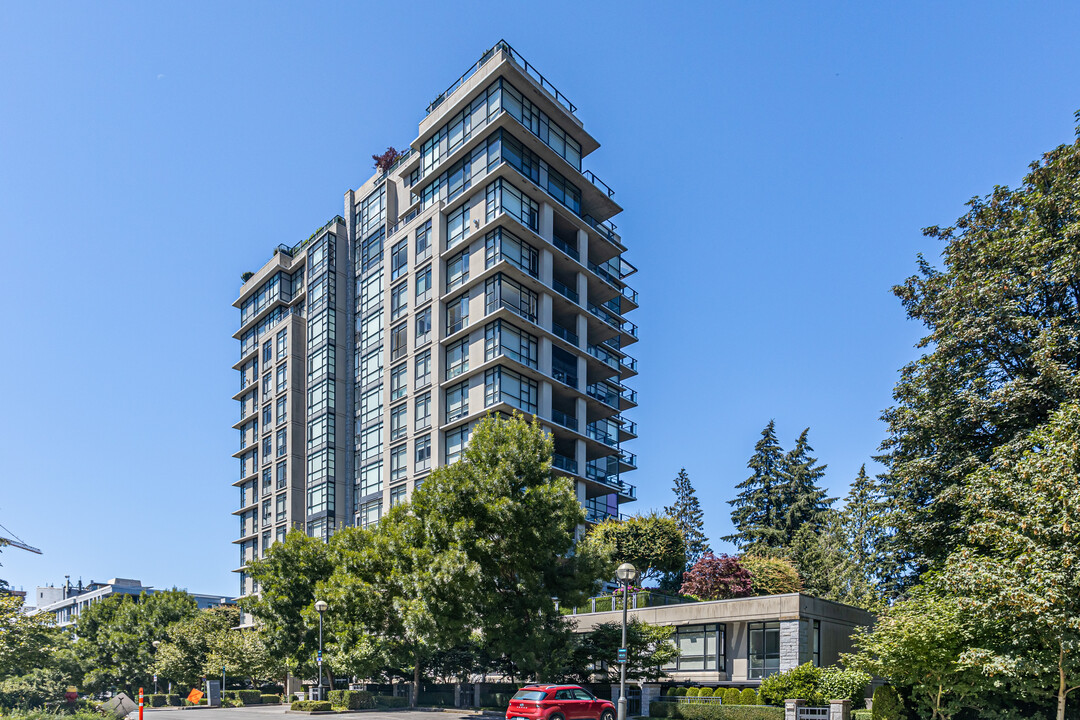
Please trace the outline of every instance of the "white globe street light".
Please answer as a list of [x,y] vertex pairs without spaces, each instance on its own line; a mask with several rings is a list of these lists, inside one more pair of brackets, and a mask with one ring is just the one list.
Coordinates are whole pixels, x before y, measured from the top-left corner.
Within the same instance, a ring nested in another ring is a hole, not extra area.
[[631,563],[623,563],[616,569],[616,577],[623,585],[622,643],[620,650],[620,693],[618,701],[618,720],[626,720],[627,714],[626,683],[626,666],[628,658],[627,641],[627,611],[630,585],[636,582],[639,574],[636,568]]

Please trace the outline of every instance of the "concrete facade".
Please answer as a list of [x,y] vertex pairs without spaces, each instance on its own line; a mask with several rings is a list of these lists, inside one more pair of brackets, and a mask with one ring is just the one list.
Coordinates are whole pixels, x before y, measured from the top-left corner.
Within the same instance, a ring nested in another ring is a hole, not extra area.
[[[571,479],[591,523],[618,516],[620,505],[635,500],[636,490],[624,477],[637,463],[623,444],[636,437],[636,426],[622,415],[637,404],[636,393],[622,383],[638,371],[626,348],[637,340],[637,327],[623,316],[637,307],[637,294],[624,280],[636,270],[621,257],[626,249],[609,218],[621,211],[610,189],[581,164],[599,145],[576,116],[574,106],[505,42],[499,42],[431,105],[408,149],[388,167],[344,195],[343,213],[301,244],[280,247],[273,259],[246,279],[234,304],[241,312],[241,358],[233,367],[241,373],[240,410],[239,490],[240,595],[256,591],[243,568],[293,527],[326,538],[339,526],[374,524],[392,505],[408,499],[434,467],[456,461],[476,422],[491,413],[535,415],[555,439],[554,471]],[[336,294],[316,290],[313,256],[332,245]],[[335,327],[312,334],[317,312],[333,314]],[[287,330],[287,357],[277,353],[277,334]],[[288,418],[280,421],[276,407],[287,397]],[[331,344],[335,350],[330,373],[325,350]],[[283,366],[289,382],[277,382]]]
[[[720,686],[757,686],[766,674],[790,669],[806,662],[815,662],[821,666],[833,665],[839,661],[840,654],[853,651],[851,636],[856,628],[874,624],[873,615],[861,609],[797,593],[790,594],[639,608],[634,608],[632,601],[628,614],[651,624],[681,628],[698,628],[715,627],[720,637],[713,659],[714,669],[665,668],[672,682]],[[776,623],[775,633],[777,662],[769,668],[756,673],[752,670],[750,631],[766,632],[766,626]],[[571,615],[579,632],[586,632],[603,623],[621,623],[622,610]],[[691,634],[685,637],[684,653],[701,654],[695,647],[696,637]]]

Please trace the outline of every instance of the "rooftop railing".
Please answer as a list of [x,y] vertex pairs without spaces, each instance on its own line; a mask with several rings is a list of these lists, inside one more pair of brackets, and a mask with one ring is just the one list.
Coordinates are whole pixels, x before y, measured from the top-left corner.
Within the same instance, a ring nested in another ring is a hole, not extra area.
[[[334,224],[338,222],[345,225],[345,220],[338,214],[322,226],[313,233],[305,240],[291,247],[287,252],[290,256],[295,256],[301,249],[321,235],[322,232]],[[284,247],[286,246],[279,246],[279,250]]]
[[[651,589],[644,589],[628,594],[628,609],[695,603],[700,601],[693,597],[680,595],[670,595]],[[621,610],[624,604],[622,591],[612,594],[593,597],[586,601],[584,605],[573,607],[560,606],[556,600],[556,606],[561,614],[573,615],[602,612],[610,612]]]
[[606,192],[609,198],[614,196],[614,190],[601,180],[590,170],[586,169],[582,173],[583,176],[590,181],[593,185]]
[[576,107],[552,84],[504,40],[501,40],[491,48],[485,51],[479,60],[475,63],[442,93],[441,93],[427,106],[426,113],[430,114],[436,109],[455,91],[459,88],[470,78],[498,51],[506,52],[523,70],[554,97],[556,101],[572,114],[576,112]]

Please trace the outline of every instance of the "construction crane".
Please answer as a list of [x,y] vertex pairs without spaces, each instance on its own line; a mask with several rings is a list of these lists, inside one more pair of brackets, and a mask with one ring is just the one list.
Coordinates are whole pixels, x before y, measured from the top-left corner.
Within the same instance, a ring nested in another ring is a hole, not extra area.
[[25,550],[40,555],[42,551],[23,542],[9,530],[1,524],[0,528],[11,536],[0,535],[0,547],[9,546]]

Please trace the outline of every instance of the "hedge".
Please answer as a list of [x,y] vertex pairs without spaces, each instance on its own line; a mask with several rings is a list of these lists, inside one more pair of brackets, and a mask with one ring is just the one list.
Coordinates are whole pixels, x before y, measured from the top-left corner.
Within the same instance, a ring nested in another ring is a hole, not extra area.
[[276,705],[281,703],[281,697],[275,694],[261,694],[261,704],[272,704]]
[[296,701],[291,704],[290,709],[296,711],[331,711],[332,709],[331,701]]
[[375,695],[373,698],[376,706],[393,708],[398,707],[406,707],[408,704],[408,698],[382,695]]
[[166,702],[168,706],[181,706],[182,696],[178,694],[170,694],[166,696]]
[[857,709],[851,711],[851,720],[872,720],[872,710],[868,709]]
[[375,707],[375,700],[373,694],[366,691],[344,690],[333,690],[328,693],[329,700],[333,706],[339,706],[350,710],[367,709]]
[[691,705],[666,702],[652,702],[650,706],[650,717],[673,718],[677,720],[784,720],[784,708],[755,705],[733,705],[713,704]]
[[745,688],[740,693],[736,704],[745,705],[753,705],[757,706],[763,704],[758,691],[751,688]]
[[873,693],[872,712],[872,720],[898,720],[901,716],[901,704],[896,690],[892,687],[887,685],[876,687]]
[[147,697],[149,707],[164,707],[167,703],[167,696],[164,694],[149,694]]

